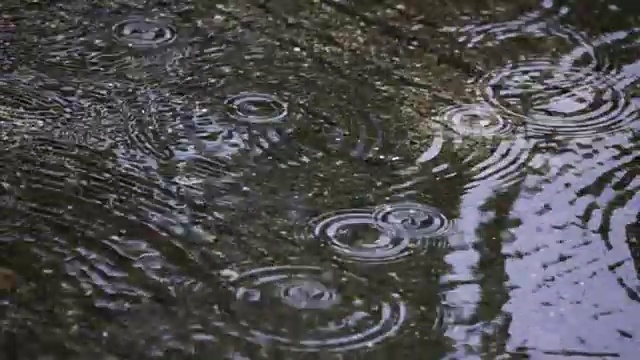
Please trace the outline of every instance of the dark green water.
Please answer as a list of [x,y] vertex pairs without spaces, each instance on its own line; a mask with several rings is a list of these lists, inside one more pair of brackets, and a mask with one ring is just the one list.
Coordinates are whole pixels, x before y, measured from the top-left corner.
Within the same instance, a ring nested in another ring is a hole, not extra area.
[[640,7],[633,1],[339,1],[28,1],[6,0],[0,6],[0,359],[394,359],[636,359],[640,343],[640,176]]

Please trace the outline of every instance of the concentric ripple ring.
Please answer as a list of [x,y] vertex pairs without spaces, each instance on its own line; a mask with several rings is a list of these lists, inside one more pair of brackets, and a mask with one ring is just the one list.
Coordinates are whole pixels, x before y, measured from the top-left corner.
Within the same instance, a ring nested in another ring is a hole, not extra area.
[[256,124],[266,124],[283,122],[288,114],[288,109],[287,104],[271,95],[259,93],[241,93],[227,98],[225,104],[227,108],[227,115],[236,120],[242,122]]
[[503,110],[524,120],[530,132],[577,137],[597,135],[616,131],[624,127],[627,122],[637,118],[637,109],[622,91],[608,84],[608,80],[599,77],[587,69],[569,68],[545,59],[512,64],[507,68],[488,74],[481,82],[481,96],[490,105]]
[[[316,352],[320,351],[339,352],[369,347],[396,335],[407,319],[407,310],[405,305],[397,294],[390,295],[387,301],[369,301],[361,299],[352,303],[345,303],[345,299],[355,297],[339,295],[337,282],[348,282],[348,285],[338,286],[346,291],[364,285],[364,280],[349,274],[327,275],[327,271],[319,267],[298,265],[287,265],[259,268],[240,273],[229,281],[234,290],[237,306],[242,307],[242,319],[232,324],[221,322],[214,323],[230,335],[244,338],[250,342],[260,344],[272,344],[288,350],[302,352]],[[278,314],[285,316],[287,320],[284,326]]]
[[112,30],[114,38],[119,42],[133,48],[154,48],[172,43],[177,37],[177,30],[172,26],[159,21],[144,19],[128,19],[120,22],[113,26]]
[[447,127],[449,127],[458,134],[464,136],[490,137],[511,134],[514,130],[514,126],[512,122],[507,120],[503,117],[493,108],[484,104],[462,104],[448,107],[442,110],[439,117]]
[[312,238],[322,241],[322,245],[326,244],[344,260],[351,261],[374,263],[393,262],[401,259],[411,254],[415,249],[419,247],[417,243],[401,232],[388,231],[377,227],[373,214],[373,209],[349,209],[326,213],[313,219],[309,223]]
[[390,229],[393,233],[401,232],[413,239],[428,239],[444,235],[449,231],[450,223],[448,219],[436,208],[418,203],[408,202],[404,203],[386,204],[376,208],[373,213],[373,218],[377,226],[384,229]]
[[308,224],[306,237],[321,241],[322,245],[329,245],[342,261],[374,263],[389,263],[399,261],[413,254],[425,251],[430,244],[430,239],[445,234],[449,224],[448,220],[434,208],[413,203],[383,205],[377,208],[349,209],[326,213],[310,220]]

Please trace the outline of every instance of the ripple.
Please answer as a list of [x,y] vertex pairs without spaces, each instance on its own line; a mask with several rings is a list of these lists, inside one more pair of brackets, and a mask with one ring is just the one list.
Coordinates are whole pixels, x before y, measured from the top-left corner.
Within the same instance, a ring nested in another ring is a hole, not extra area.
[[[235,324],[218,322],[214,325],[222,327],[228,334],[244,338],[250,342],[261,344],[270,343],[292,351],[307,352],[317,352],[321,351],[340,352],[372,347],[397,335],[402,326],[407,321],[407,307],[397,294],[391,294],[387,300],[376,301],[358,298],[352,291],[361,291],[366,284],[365,280],[349,274],[334,274],[319,267],[298,265],[288,265],[259,268],[240,273],[229,281],[236,293],[236,302],[241,311],[241,319]],[[341,293],[338,289],[349,293]]]
[[[182,160],[196,158],[205,154],[210,157],[226,157],[238,152],[238,148],[242,147],[236,134],[235,129],[218,125],[219,116],[213,115],[208,118],[211,124],[208,128],[203,128],[202,123],[203,116],[194,115],[191,104],[183,98],[150,89],[146,91],[141,91],[122,105],[123,116],[127,127],[129,146],[157,160]],[[213,137],[217,140],[217,146],[213,146],[202,142]],[[211,128],[217,125],[216,129]]]
[[[298,129],[299,137],[308,141],[313,138],[313,147],[326,152],[346,152],[353,157],[363,159],[375,156],[381,149],[386,134],[382,124],[382,120],[377,114],[357,112],[352,105],[339,99],[323,99],[324,101],[315,108],[308,105],[302,110],[305,116],[312,118],[306,129]],[[323,109],[326,103],[334,104],[342,109],[339,115]],[[321,135],[320,139],[315,137]]]
[[230,97],[224,102],[227,107],[227,115],[236,120],[249,123],[257,124],[276,123],[284,121],[288,113],[287,104],[271,95],[258,93],[252,93],[248,92],[238,94]]
[[487,103],[524,120],[527,130],[533,133],[578,137],[598,135],[614,132],[625,128],[627,124],[637,118],[637,110],[625,93],[607,84],[607,79],[599,79],[588,69],[563,67],[549,59],[539,59],[525,62],[513,63],[505,69],[497,70],[487,75],[480,83],[481,95]]
[[373,217],[373,209],[351,209],[328,213],[318,218],[313,219],[310,223],[313,237],[330,245],[332,249],[342,257],[352,261],[367,262],[390,262],[399,260],[411,254],[415,249],[415,242],[405,234],[388,233],[376,227],[376,223]]
[[130,146],[154,158],[166,160],[174,158],[174,147],[180,140],[185,138],[185,132],[181,114],[186,105],[184,101],[178,97],[173,97],[151,90],[141,91],[131,99],[122,104],[122,110]]
[[[13,226],[2,228],[3,253],[19,252],[18,261],[28,259],[41,273],[34,275],[47,286],[48,290],[91,299],[91,305],[104,309],[123,310],[129,304],[141,301],[149,297],[166,278],[178,270],[165,261],[164,254],[149,243],[137,254],[146,259],[126,257],[123,248],[129,240],[138,242],[136,246],[140,247],[147,241],[157,240],[162,237],[148,226],[149,214],[163,213],[170,214],[175,211],[171,196],[163,195],[157,182],[150,174],[137,174],[116,166],[114,157],[108,152],[96,151],[85,146],[40,138],[30,137],[15,148],[3,153],[2,170],[5,175],[2,182],[11,195],[11,201],[3,204],[2,211],[11,214],[5,221]],[[46,274],[57,278],[53,282]],[[172,247],[165,241],[160,245]],[[118,245],[123,252],[116,251]]]
[[113,35],[117,41],[130,47],[142,49],[147,48],[152,48],[167,45],[176,40],[177,36],[177,31],[173,26],[156,20],[142,19],[137,19],[127,19],[114,25],[112,29]]
[[30,29],[26,29],[20,40],[37,48],[38,52],[33,54],[33,58],[38,59],[32,65],[44,73],[68,76],[77,78],[80,73],[86,82],[87,78],[104,79],[106,75],[111,76],[109,80],[115,82],[114,76],[123,80],[157,79],[188,53],[188,40],[177,35],[181,32],[191,32],[191,29],[178,28],[173,22],[174,19],[150,14],[146,16],[132,16],[115,20],[93,10],[83,16],[88,20],[82,21],[65,17],[49,17],[40,15]]
[[438,209],[422,204],[408,202],[404,203],[386,204],[376,208],[373,214],[376,224],[383,228],[389,228],[393,232],[401,231],[408,234],[410,238],[419,239],[423,239],[441,236],[447,233],[450,229],[450,225],[449,221]]
[[[608,65],[605,60],[597,54],[595,47],[588,37],[571,27],[560,23],[559,18],[551,17],[541,11],[533,11],[524,14],[516,19],[499,22],[470,24],[455,30],[460,34],[459,41],[464,43],[469,47],[491,52],[497,58],[508,57],[514,54],[522,54],[523,51],[529,51],[533,54],[548,53],[550,49],[554,49],[554,53],[558,55],[559,61],[565,68],[573,66],[591,70],[595,73]],[[526,50],[521,46],[522,40],[527,42]]]
[[491,107],[480,104],[463,104],[448,107],[442,110],[439,117],[445,126],[449,127],[458,134],[465,136],[492,137],[512,134],[515,129],[514,124],[510,121],[506,119]]
[[209,108],[203,107],[184,98],[152,89],[140,92],[125,102],[121,108],[127,127],[128,145],[158,160],[171,160],[184,161],[203,157],[215,161],[240,160],[240,156],[254,157],[269,152],[286,137],[287,129],[282,129],[265,122],[263,127],[256,123],[251,124],[241,121],[231,120],[216,111],[214,104]]
[[55,125],[53,119],[58,123],[60,123],[72,117],[74,108],[72,103],[64,99],[54,92],[43,89],[38,86],[31,85],[12,77],[4,77],[0,79],[0,129],[21,132],[40,129],[46,125]]
[[373,263],[389,263],[399,261],[411,255],[425,251],[434,245],[438,246],[442,244],[440,237],[446,234],[449,226],[448,220],[434,208],[414,203],[384,205],[376,208],[351,209],[329,212],[310,220],[305,229],[309,232],[301,235],[303,239],[311,238],[329,246],[345,261]]
[[[432,123],[429,142],[426,148],[416,160],[417,167],[410,167],[403,174],[413,178],[409,181],[394,188],[398,189],[414,186],[420,182],[427,181],[435,175],[438,178],[448,178],[467,174],[469,181],[463,186],[467,190],[471,190],[482,184],[486,185],[495,190],[507,187],[523,179],[526,174],[526,165],[531,155],[531,145],[527,138],[520,135],[519,130],[513,122],[509,121],[496,110],[485,104],[470,105],[459,105],[443,110],[440,121]],[[495,125],[486,129],[464,128],[447,119],[451,113],[465,113],[468,108],[474,118],[478,112],[494,119]],[[431,174],[423,174],[426,169]]]

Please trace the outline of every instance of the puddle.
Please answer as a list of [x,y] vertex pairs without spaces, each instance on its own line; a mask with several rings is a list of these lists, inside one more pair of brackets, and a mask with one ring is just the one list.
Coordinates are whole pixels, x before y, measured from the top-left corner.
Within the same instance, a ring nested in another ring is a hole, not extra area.
[[558,1],[417,3],[384,1],[348,3],[330,0],[301,4],[275,0],[267,2],[103,2],[3,3],[0,21],[0,257],[0,351],[9,359],[143,358],[322,359],[388,358],[395,355],[432,359],[573,358],[633,358],[640,344],[639,226],[640,202],[639,80],[640,33],[633,20],[637,10],[621,2],[600,8]]

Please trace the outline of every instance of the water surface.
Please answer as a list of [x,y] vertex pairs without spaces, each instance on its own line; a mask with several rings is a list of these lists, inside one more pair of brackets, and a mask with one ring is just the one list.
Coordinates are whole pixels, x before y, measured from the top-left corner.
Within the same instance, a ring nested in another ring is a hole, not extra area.
[[0,7],[0,343],[3,359],[308,359],[385,359],[395,356],[426,359],[632,359],[640,345],[639,221],[640,39],[639,8],[631,1],[460,1],[446,2],[321,0],[309,3],[250,1],[4,2]]

